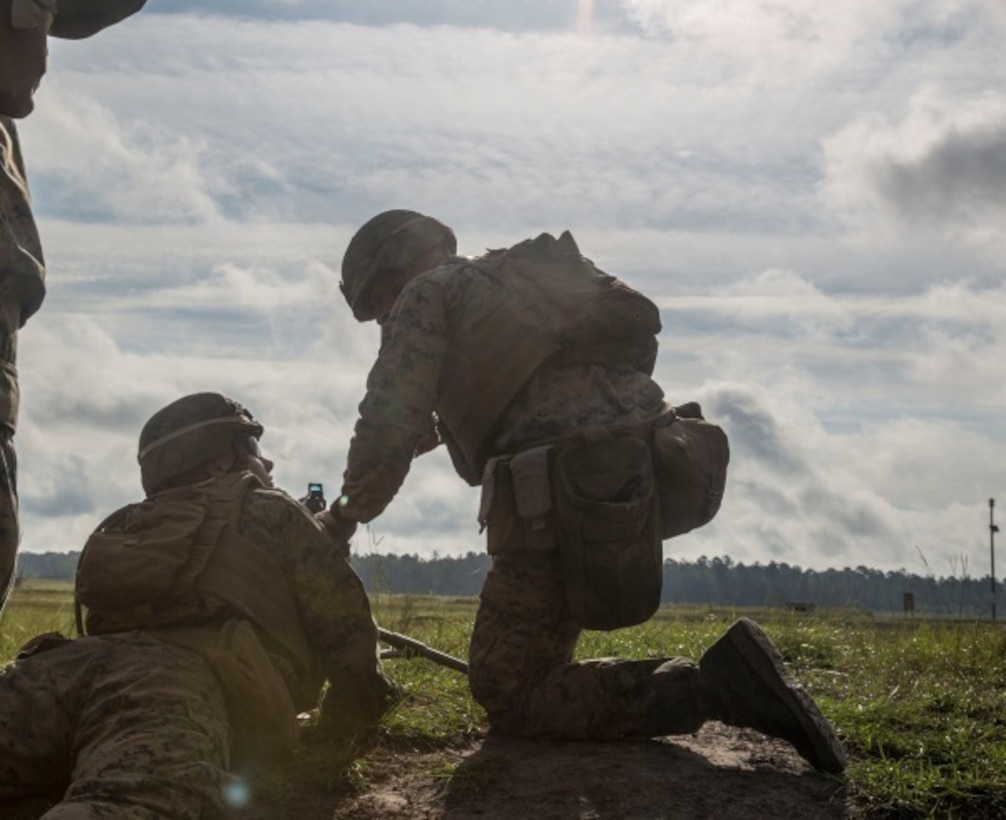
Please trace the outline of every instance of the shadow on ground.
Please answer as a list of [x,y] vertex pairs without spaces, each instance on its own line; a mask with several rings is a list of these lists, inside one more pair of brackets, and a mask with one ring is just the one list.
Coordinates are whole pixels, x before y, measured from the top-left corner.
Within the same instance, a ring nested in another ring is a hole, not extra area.
[[754,733],[712,723],[688,738],[610,743],[573,743],[539,742],[490,737],[466,750],[415,761],[413,771],[390,777],[340,805],[334,813],[337,818],[422,818],[515,820],[598,819],[714,818],[721,820],[779,817],[818,820],[857,817],[849,805],[844,780],[815,772],[789,746]]
[[[495,737],[477,738],[463,748],[413,750],[375,746],[364,755],[366,775],[353,792],[340,776],[330,788],[282,789],[272,794],[260,794],[253,804],[233,816],[242,820],[405,820],[659,820],[669,818],[692,820],[757,820],[776,817],[791,820],[833,820],[863,817],[848,797],[844,779],[815,772],[788,744],[745,730],[708,722],[697,735],[653,740],[604,743],[527,741]],[[36,819],[51,803],[32,802],[0,808],[4,820]]]

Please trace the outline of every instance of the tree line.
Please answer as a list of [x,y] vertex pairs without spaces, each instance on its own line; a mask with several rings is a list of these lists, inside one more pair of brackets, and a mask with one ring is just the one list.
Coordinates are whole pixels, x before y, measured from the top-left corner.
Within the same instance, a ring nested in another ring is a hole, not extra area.
[[[885,571],[864,567],[816,570],[778,562],[745,564],[726,557],[702,557],[694,561],[665,560],[663,567],[663,602],[671,604],[689,604],[746,607],[855,608],[878,612],[903,611],[906,593],[911,595],[916,613],[958,617],[986,617],[991,611],[991,577],[917,575],[903,570]],[[351,560],[369,591],[373,593],[477,596],[491,563],[488,554],[469,552],[462,556],[432,556],[378,554],[354,555]],[[21,553],[18,568],[18,579],[73,580],[80,552],[57,553]]]

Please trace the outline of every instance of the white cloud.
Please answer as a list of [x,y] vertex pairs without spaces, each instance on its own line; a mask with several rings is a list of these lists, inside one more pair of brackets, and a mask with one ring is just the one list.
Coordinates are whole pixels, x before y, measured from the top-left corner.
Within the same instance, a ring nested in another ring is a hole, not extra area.
[[937,232],[949,238],[977,241],[1001,253],[1006,247],[1006,109],[1006,96],[992,90],[975,98],[956,99],[929,86],[912,96],[901,122],[891,122],[888,116],[878,113],[862,117],[823,142],[827,177],[822,191],[827,201],[858,229],[868,231],[882,228],[907,235],[920,230]]
[[[664,546],[679,556],[726,554],[748,563],[770,559],[805,566],[853,566],[906,567],[923,573],[917,547],[939,574],[949,572],[949,561],[968,554],[972,568],[983,566],[983,540],[980,515],[988,490],[977,463],[1001,464],[1006,456],[1006,441],[991,442],[948,421],[895,420],[881,423],[861,433],[838,434],[824,430],[808,409],[797,404],[799,396],[752,384],[710,385],[703,398],[707,416],[719,420],[731,434],[732,464],[723,509],[712,526]],[[999,465],[992,467],[1001,483],[1006,473]]]
[[624,5],[644,29],[652,35],[668,37],[671,42],[693,50],[708,66],[719,62],[722,81],[756,86],[805,84],[817,74],[840,67],[856,54],[864,42],[889,29],[907,2],[874,3],[863,0],[830,5],[804,0],[704,0],[679,4],[666,0],[625,0]]
[[[577,32],[524,8],[526,19],[502,33],[469,9],[463,26],[429,25],[446,7],[416,4],[414,26],[252,20],[253,14],[284,16],[277,5],[245,16],[158,14],[153,8],[85,43],[54,43],[52,67],[22,134],[50,271],[48,301],[22,335],[23,418],[19,432],[27,550],[78,547],[99,518],[139,493],[134,454],[139,427],[154,410],[186,392],[216,388],[245,402],[265,423],[279,483],[297,493],[315,479],[336,493],[366,374],[378,348],[377,329],[354,323],[336,287],[342,250],[355,228],[381,209],[404,206],[431,212],[454,225],[465,254],[570,227],[587,257],[657,299],[665,317],[657,375],[672,401],[697,399],[731,431],[735,455],[726,502],[714,524],[666,545],[669,557],[729,554],[737,560],[783,560],[808,566],[913,566],[922,547],[936,570],[964,552],[982,567],[984,502],[1006,488],[1001,411],[1004,401],[1002,256],[972,254],[980,239],[990,251],[1002,234],[996,136],[1003,120],[998,30],[978,1],[821,5],[730,1],[723,4],[627,3],[646,36],[608,12]],[[478,494],[454,475],[444,452],[420,460],[386,513],[357,538],[357,549],[446,554],[481,548],[474,519]],[[834,215],[860,219],[868,231],[850,236]]]
[[208,181],[202,157],[204,147],[198,137],[174,134],[153,121],[138,119],[127,125],[93,99],[66,92],[57,77],[47,81],[46,105],[39,105],[32,122],[31,156],[41,160],[32,170],[33,175],[47,174],[58,180],[52,208],[61,213],[82,213],[86,218],[124,222],[197,222],[216,219],[220,215],[212,193],[206,189]]

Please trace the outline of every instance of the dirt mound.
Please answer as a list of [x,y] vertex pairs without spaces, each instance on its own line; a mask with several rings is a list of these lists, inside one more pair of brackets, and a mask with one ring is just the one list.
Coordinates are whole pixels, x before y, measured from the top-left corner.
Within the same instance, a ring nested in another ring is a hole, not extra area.
[[[468,747],[430,751],[393,750],[378,744],[362,758],[363,771],[355,790],[344,780],[333,788],[289,789],[266,795],[232,816],[241,820],[405,820],[602,820],[657,820],[661,818],[740,820],[781,817],[791,820],[827,820],[863,817],[846,793],[844,779],[817,773],[786,744],[750,731],[709,722],[694,736],[610,743],[571,743],[528,741],[492,737],[475,740]],[[12,820],[36,819],[50,804],[27,802],[18,809],[5,807],[0,814]]]
[[460,750],[371,757],[366,790],[341,802],[334,810],[334,818],[425,818],[516,820],[630,818],[745,818],[779,817],[821,820],[856,817],[842,779],[817,773],[786,744],[743,729],[708,722],[697,735],[659,740],[610,743],[568,743],[524,741],[491,737]]

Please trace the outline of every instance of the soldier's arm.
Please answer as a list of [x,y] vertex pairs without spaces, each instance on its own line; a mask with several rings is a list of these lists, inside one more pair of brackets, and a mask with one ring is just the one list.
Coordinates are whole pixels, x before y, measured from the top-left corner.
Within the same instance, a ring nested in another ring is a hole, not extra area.
[[349,449],[338,514],[354,521],[367,522],[378,516],[399,490],[408,472],[417,447],[430,433],[430,422],[436,404],[440,377],[446,352],[447,332],[441,286],[430,278],[420,277],[403,291],[388,322],[381,351],[368,377],[366,395],[359,408],[360,414]]
[[336,689],[361,701],[359,708],[362,714],[371,713],[390,687],[379,660],[378,633],[364,585],[343,552],[303,506],[280,490],[259,490],[249,509],[249,515],[242,521],[242,533],[266,547],[283,569],[284,578],[277,579],[277,583],[286,583],[292,595],[304,633],[319,671]]

